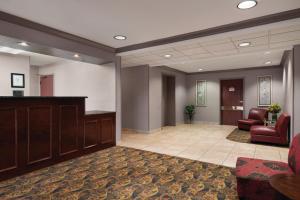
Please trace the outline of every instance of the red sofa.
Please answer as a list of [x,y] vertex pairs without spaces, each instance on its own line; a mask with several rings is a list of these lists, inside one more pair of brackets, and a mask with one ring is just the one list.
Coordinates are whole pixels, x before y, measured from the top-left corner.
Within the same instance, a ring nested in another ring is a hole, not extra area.
[[290,117],[288,114],[284,113],[280,115],[280,116],[276,123],[275,127],[261,126],[252,126],[250,130],[251,137],[251,141],[254,142],[264,142],[276,144],[284,145],[288,144],[288,132],[290,121]]
[[237,189],[238,195],[240,199],[251,200],[263,199],[264,200],[271,200],[276,199],[276,191],[270,186],[269,181],[270,177],[276,174],[300,174],[300,132],[293,140],[292,145],[289,150],[288,163],[255,159],[241,157],[237,159],[236,167]]
[[251,108],[249,112],[248,119],[238,120],[238,127],[239,129],[249,131],[251,127],[251,126],[256,125],[264,125],[264,121],[268,116],[268,111],[266,109],[260,108]]

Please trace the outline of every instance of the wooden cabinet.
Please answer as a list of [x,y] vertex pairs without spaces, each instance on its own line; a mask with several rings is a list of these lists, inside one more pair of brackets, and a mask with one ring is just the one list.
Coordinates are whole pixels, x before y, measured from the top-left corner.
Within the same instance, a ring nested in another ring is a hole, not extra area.
[[85,116],[84,129],[84,149],[104,147],[108,145],[115,145],[115,113],[93,112],[93,114],[88,114]]
[[85,113],[85,97],[0,97],[0,180],[5,179],[47,166],[105,148],[111,147],[115,145],[115,112],[101,112],[97,111]]

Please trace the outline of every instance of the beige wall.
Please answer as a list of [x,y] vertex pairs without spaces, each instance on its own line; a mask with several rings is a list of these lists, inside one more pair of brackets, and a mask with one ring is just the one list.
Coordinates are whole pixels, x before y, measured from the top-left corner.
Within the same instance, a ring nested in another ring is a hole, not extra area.
[[283,100],[282,69],[281,67],[276,67],[272,68],[263,68],[239,70],[226,71],[218,72],[200,73],[187,76],[188,103],[195,104],[196,96],[196,80],[207,80],[207,107],[197,107],[194,121],[206,121],[211,122],[220,123],[220,80],[229,79],[244,79],[244,117],[248,116],[249,109],[253,107],[257,107],[258,102],[257,99],[258,99],[257,94],[258,94],[257,87],[257,76],[272,75],[273,80],[272,85],[273,86],[272,101],[274,103],[278,103],[283,107]]
[[[12,90],[24,90],[24,95],[29,97],[30,93],[30,70],[29,57],[25,56],[15,55],[10,54],[0,53],[0,96],[12,96],[13,94]],[[11,88],[11,73],[18,73],[25,74],[25,88]]]
[[116,83],[115,76],[116,78],[115,68],[115,64],[105,65],[98,65],[80,62],[71,61],[65,60],[67,61],[61,61],[57,63],[42,67],[39,68],[39,75],[47,75],[54,74],[54,96],[89,96],[86,100],[86,110],[91,110],[116,111]]
[[294,85],[294,77],[292,56],[292,52],[290,50],[286,55],[285,59],[283,63],[283,82],[284,100],[284,104],[283,111],[289,113],[291,117],[290,132],[291,133],[290,137],[293,138],[294,132],[294,126],[293,122],[294,110],[293,100],[294,96],[293,89]]
[[166,67],[151,67],[149,75],[149,106],[150,114],[149,118],[150,122],[150,130],[155,130],[161,128],[163,123],[162,116],[162,75],[169,75],[175,77],[175,111],[176,123],[181,124],[179,123],[184,123],[184,108],[186,104],[186,95],[187,97],[186,88],[186,77],[185,73],[179,72]]
[[121,72],[122,78],[122,128],[132,129],[137,131],[144,132],[149,132],[149,68],[148,64],[143,66],[139,66],[127,68],[123,68]]
[[299,104],[300,100],[300,45],[298,45],[294,47],[293,52],[294,73],[294,133],[296,134],[300,133],[300,102]]

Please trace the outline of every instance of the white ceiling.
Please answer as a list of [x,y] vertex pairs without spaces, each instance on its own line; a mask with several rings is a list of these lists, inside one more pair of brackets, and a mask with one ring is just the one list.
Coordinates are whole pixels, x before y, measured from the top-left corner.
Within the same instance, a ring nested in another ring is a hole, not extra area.
[[[0,10],[15,15],[64,31],[70,33],[101,43],[114,47],[119,47],[148,41],[172,36],[222,25],[248,19],[262,16],[298,8],[300,7],[300,0],[258,0],[258,5],[250,10],[240,10],[236,8],[239,0],[136,0],[52,0],[0,0]],[[112,38],[117,34],[125,35],[129,38],[125,41],[117,41]]]
[[[127,67],[148,64],[151,66],[156,66],[163,65],[186,72],[198,72],[198,69],[203,69],[203,72],[208,71],[233,69],[265,66],[266,61],[271,61],[273,65],[279,65],[284,51],[292,49],[293,45],[300,44],[300,18],[297,19],[290,20],[257,27],[210,36],[161,46],[121,53],[122,59],[122,66]],[[251,42],[251,46],[247,47],[238,47],[240,42]],[[173,56],[170,58],[165,58],[166,53]]]

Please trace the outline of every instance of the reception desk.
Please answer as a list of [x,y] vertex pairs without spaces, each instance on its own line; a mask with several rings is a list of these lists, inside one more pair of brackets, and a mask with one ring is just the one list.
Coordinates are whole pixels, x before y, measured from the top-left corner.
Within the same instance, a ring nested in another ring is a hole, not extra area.
[[106,148],[115,146],[115,113],[111,112],[95,111],[85,112],[85,101],[86,97],[0,97],[0,180],[5,179],[60,162],[69,159]]

